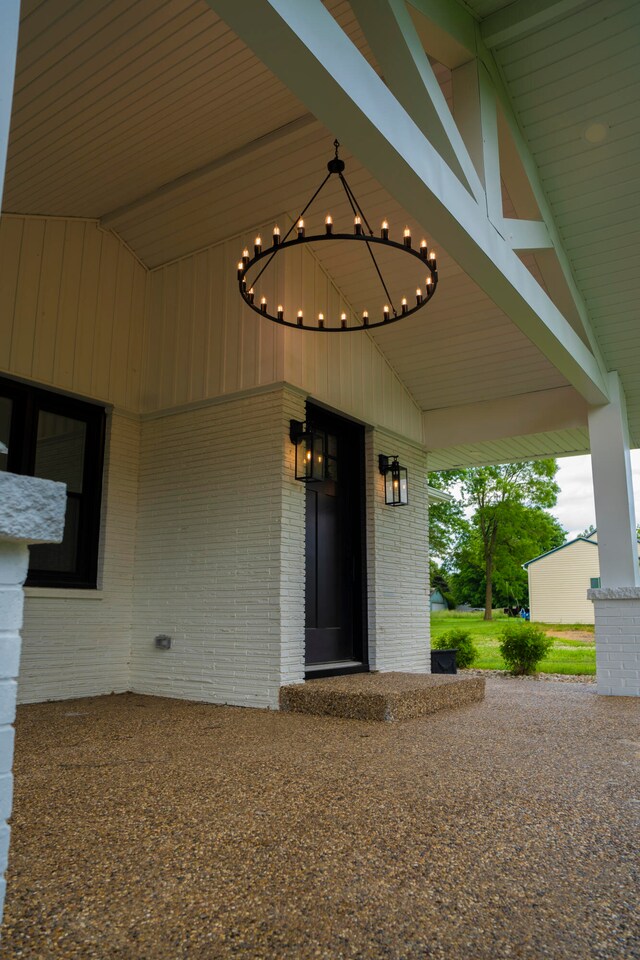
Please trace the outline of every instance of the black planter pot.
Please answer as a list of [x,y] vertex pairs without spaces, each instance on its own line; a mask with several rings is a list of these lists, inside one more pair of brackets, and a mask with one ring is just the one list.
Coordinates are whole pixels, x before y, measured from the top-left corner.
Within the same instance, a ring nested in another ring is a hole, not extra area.
[[431,651],[431,674],[456,674],[457,670],[456,659],[457,649],[440,649]]

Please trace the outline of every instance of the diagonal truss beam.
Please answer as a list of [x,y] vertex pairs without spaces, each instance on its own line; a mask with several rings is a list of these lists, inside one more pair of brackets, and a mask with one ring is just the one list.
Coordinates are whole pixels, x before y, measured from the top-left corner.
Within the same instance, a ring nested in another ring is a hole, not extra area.
[[602,360],[585,345],[434,148],[319,0],[242,0],[206,0],[255,53],[348,148],[367,167],[375,178],[440,241],[466,272],[477,283],[591,404],[607,403],[608,396]]
[[470,190],[477,201],[484,202],[484,190],[430,63],[413,21],[403,0],[351,0],[351,5],[381,68],[386,84],[450,168]]
[[[485,171],[484,165],[493,153],[498,158],[495,109],[498,102],[511,137],[502,146],[510,151],[512,145],[519,158],[526,178],[525,193],[533,193],[536,211],[518,210],[518,216],[537,218],[538,210],[547,228],[552,247],[559,263],[559,269],[540,247],[540,267],[545,281],[553,288],[556,303],[571,316],[573,325],[582,331],[594,354],[599,354],[585,304],[577,286],[538,173],[537,167],[513,112],[507,91],[489,45],[504,41],[506,29],[513,40],[536,26],[551,22],[587,4],[590,0],[542,0],[534,4],[527,0],[517,0],[479,22],[457,0],[407,0],[408,7],[425,48],[452,69],[454,93],[454,115],[485,187],[489,217],[503,237],[508,229],[502,222],[501,205],[498,201],[499,168]],[[519,238],[514,235],[512,243],[514,249],[528,249],[519,247]]]

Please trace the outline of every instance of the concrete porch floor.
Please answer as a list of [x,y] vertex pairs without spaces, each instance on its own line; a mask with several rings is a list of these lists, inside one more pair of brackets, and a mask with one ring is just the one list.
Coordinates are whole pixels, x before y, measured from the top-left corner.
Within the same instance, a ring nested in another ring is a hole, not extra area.
[[13,831],[2,947],[2,958],[157,960],[236,958],[471,960],[478,958],[640,958],[637,886],[638,816],[640,812],[640,701],[597,697],[592,686],[489,679],[486,701],[396,725],[214,706],[128,695],[20,707],[17,724]]

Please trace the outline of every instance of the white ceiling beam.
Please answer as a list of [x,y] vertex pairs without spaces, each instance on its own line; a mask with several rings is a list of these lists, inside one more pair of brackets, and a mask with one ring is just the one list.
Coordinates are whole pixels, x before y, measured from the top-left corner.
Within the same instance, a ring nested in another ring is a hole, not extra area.
[[428,449],[434,450],[513,437],[586,427],[588,420],[588,404],[573,387],[560,387],[551,389],[510,396],[507,404],[503,399],[484,401],[425,411],[423,415],[423,442]]
[[[242,0],[207,0],[212,7],[321,122],[325,124],[416,219],[438,239],[463,268],[590,403],[596,404],[608,401],[602,359],[589,350],[409,116],[319,0]],[[446,295],[444,284],[438,294]]]
[[382,72],[383,77],[387,85],[453,172],[478,200],[484,202],[484,190],[415,27],[404,0],[351,0],[351,4]]
[[106,229],[113,229],[123,221],[166,198],[173,196],[183,190],[189,189],[200,182],[206,181],[212,174],[249,157],[259,155],[276,144],[283,144],[296,137],[301,132],[319,123],[312,114],[308,113],[215,159],[208,163],[164,184],[152,191],[123,206],[105,213],[100,219],[101,226]]
[[540,29],[590,4],[591,0],[534,0],[517,0],[485,18],[480,22],[480,33],[485,46],[490,49],[496,46],[512,42],[532,32]]
[[483,164],[487,215],[492,224],[501,232],[503,216],[503,208],[498,129],[497,106],[495,91],[482,65],[477,62],[478,69],[479,105],[479,114],[482,142]]
[[475,58],[451,71],[453,107],[453,117],[463,139],[467,150],[482,184],[485,185],[484,153],[479,82],[478,73],[478,62]]
[[504,218],[503,223],[503,236],[514,250],[526,251],[552,248],[553,244],[546,224],[541,221],[530,221]]

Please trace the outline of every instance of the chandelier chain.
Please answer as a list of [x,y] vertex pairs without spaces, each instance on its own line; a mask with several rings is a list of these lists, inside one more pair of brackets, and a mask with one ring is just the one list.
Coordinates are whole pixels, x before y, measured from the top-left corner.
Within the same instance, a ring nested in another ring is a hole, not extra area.
[[[370,235],[373,236],[373,232],[354,194],[341,172],[339,176],[354,214],[359,213],[364,221]],[[394,316],[397,316],[397,311],[394,304],[370,244],[366,242],[367,248],[385,293],[393,311]]]
[[[304,216],[306,212],[320,193],[332,174],[330,172],[325,178],[314,194],[299,215],[297,219],[293,221],[282,242],[284,243],[291,234],[296,225]],[[277,252],[277,248],[275,248],[273,252],[255,278],[254,278],[253,282],[254,286],[270,264]]]

